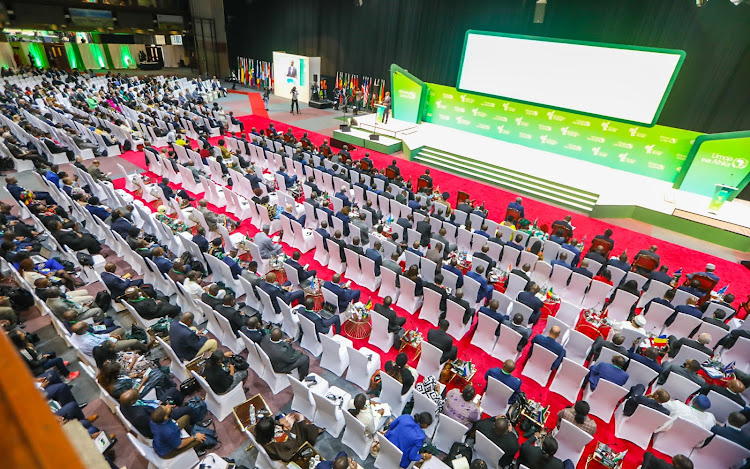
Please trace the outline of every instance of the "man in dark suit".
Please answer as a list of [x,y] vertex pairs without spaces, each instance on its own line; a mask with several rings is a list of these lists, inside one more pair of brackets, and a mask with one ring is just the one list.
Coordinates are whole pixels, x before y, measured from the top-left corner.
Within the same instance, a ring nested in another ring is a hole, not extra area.
[[[339,247],[338,254],[341,262],[345,263],[346,261],[345,253],[344,249],[347,247],[346,243],[344,239],[342,239],[342,234],[340,230],[336,230],[332,238],[329,238],[331,242],[335,243]],[[331,255],[335,255],[335,253],[330,253]]]
[[213,283],[208,287],[208,291],[201,295],[201,301],[213,309],[215,309],[222,304],[222,299],[218,297],[221,290],[217,284]]
[[404,335],[405,331],[403,327],[406,322],[406,318],[398,316],[396,312],[392,308],[392,299],[390,296],[386,296],[383,300],[383,304],[377,304],[373,307],[375,311],[388,319],[388,332],[396,335],[393,346],[397,346]]
[[343,205],[349,207],[351,207],[352,204],[346,192],[347,191],[346,187],[342,187],[340,191],[336,193],[335,192],[335,197],[340,199],[343,201]]
[[415,230],[420,233],[421,237],[420,240],[420,244],[427,247],[430,242],[430,236],[432,229],[430,222],[430,217],[428,216],[420,222],[419,220],[416,224]]
[[[168,185],[170,182],[168,178],[164,177],[158,185],[162,190],[165,196],[168,200],[175,198],[175,192]],[[186,200],[193,200],[186,191],[179,189],[176,195]]]
[[208,251],[209,247],[209,243],[205,235],[205,228],[199,226],[196,231],[196,235],[191,239],[198,247],[204,253]]
[[271,301],[277,314],[281,314],[281,310],[276,300],[278,298],[291,306],[294,301],[301,301],[304,297],[304,291],[300,290],[295,290],[289,285],[278,285],[276,274],[272,272],[268,272],[265,277],[265,281],[259,282],[258,288],[259,288],[269,295]]
[[522,204],[522,199],[521,197],[517,197],[514,201],[509,203],[507,208],[515,210],[519,212],[520,216],[520,218],[525,218],[525,210],[523,205]]
[[628,417],[633,415],[638,406],[642,405],[658,411],[666,415],[670,415],[669,410],[662,405],[670,400],[670,394],[663,388],[658,389],[649,395],[644,395],[645,389],[645,385],[639,383],[632,387],[630,391],[626,396],[626,400],[623,409],[623,414]]
[[488,254],[489,248],[489,244],[484,244],[481,249],[481,252],[476,252],[472,254],[472,256],[485,261],[488,262],[487,270],[490,271],[495,267],[496,263]]
[[[572,271],[579,274],[583,275],[589,278],[593,278],[593,273],[588,270],[589,264],[589,259],[584,259],[580,262],[580,266],[576,267],[576,266],[572,267]],[[572,275],[571,278],[572,280]],[[570,283],[570,278],[569,281]]]
[[334,293],[338,299],[338,306],[339,312],[344,312],[350,303],[359,301],[361,295],[361,291],[357,289],[352,289],[341,285],[341,274],[334,274],[331,281],[324,282],[323,287]]
[[422,191],[430,192],[431,193],[432,192],[433,184],[433,179],[430,175],[430,169],[425,169],[425,173],[421,176],[418,178],[426,182],[426,186]]
[[124,295],[126,289],[132,286],[139,287],[143,285],[143,280],[139,279],[135,280],[130,278],[126,279],[115,274],[116,270],[116,264],[112,263],[107,263],[105,266],[105,271],[101,273],[102,280],[110,291],[113,298],[114,299],[118,298]]
[[515,237],[513,241],[509,241],[504,245],[523,252],[524,248],[521,244],[523,241],[523,235],[519,233]]
[[305,270],[305,267],[300,264],[299,261],[301,259],[301,255],[300,251],[295,250],[291,258],[287,258],[285,261],[286,264],[290,266],[297,271],[298,279],[300,283],[306,282],[309,279],[313,277],[317,274],[317,270]]
[[619,258],[613,259],[609,259],[606,263],[606,267],[612,267],[616,268],[625,272],[630,272],[630,264],[628,261],[628,257],[626,251],[620,254]]
[[[633,260],[633,266],[640,257],[644,256],[653,258],[656,262],[655,269],[659,266],[660,260],[660,256],[656,252],[658,248],[656,245],[652,245],[648,250],[642,250],[638,252],[635,256]],[[649,270],[643,267],[635,266],[635,272],[641,275],[645,276],[649,276],[653,270]]]
[[[517,351],[521,352],[527,344],[532,334],[532,329],[524,326],[523,324],[524,320],[524,316],[519,313],[515,313],[510,321],[506,320],[501,324],[510,328],[519,334],[521,337],[517,346]],[[496,331],[496,336],[499,335],[500,327]]]
[[[154,437],[151,427],[151,415],[158,405],[152,401],[147,401],[141,400],[137,389],[128,389],[121,394],[119,399],[120,409],[123,415],[142,436],[150,439]],[[204,422],[199,422],[196,412],[193,408],[185,405],[171,408],[170,414],[170,418],[177,420],[186,415],[190,418],[189,423],[210,426],[212,421],[210,418]],[[171,388],[175,391],[168,391],[162,398],[162,402],[166,402],[172,395],[179,388]]]
[[644,453],[643,462],[640,469],[694,469],[694,465],[687,456],[681,455],[676,455],[672,458],[672,462],[671,464],[664,460],[648,452]]
[[697,307],[697,300],[693,297],[687,298],[686,305],[679,305],[675,307],[675,313],[670,316],[665,322],[665,325],[668,326],[672,324],[676,319],[678,314],[686,314],[698,318],[702,318],[703,314]]
[[486,315],[495,320],[499,322],[497,330],[495,335],[499,335],[499,328],[500,324],[509,319],[509,316],[498,311],[499,306],[499,302],[494,299],[489,301],[488,306],[483,306],[479,308],[478,313]]
[[387,168],[393,171],[394,172],[396,177],[398,177],[400,174],[400,169],[397,165],[397,160],[393,159],[392,162]]
[[529,324],[535,325],[539,320],[541,313],[541,309],[544,305],[543,301],[536,296],[539,293],[540,289],[539,284],[533,283],[529,291],[523,291],[518,294],[517,301],[527,306],[533,310],[529,318]]
[[[510,273],[518,276],[524,278],[527,282],[523,290],[527,290],[531,281],[529,274],[528,274],[532,266],[528,263],[524,263],[521,269],[516,268],[512,269]],[[506,278],[505,286],[507,289],[508,281]]]
[[411,214],[408,214],[406,218],[402,217],[398,218],[396,222],[397,224],[401,226],[406,230],[410,229],[414,226],[412,224],[413,218]]
[[256,316],[251,316],[247,321],[246,325],[241,328],[240,330],[244,335],[255,343],[260,344],[267,331],[263,329],[261,323],[260,319]]
[[629,378],[628,374],[624,369],[627,363],[625,357],[616,355],[611,358],[611,363],[600,363],[590,366],[588,374],[585,379],[593,392],[596,389],[600,380],[605,380],[621,386],[625,384]]
[[216,311],[227,319],[236,337],[239,330],[246,325],[248,317],[236,308],[236,302],[234,294],[228,292],[224,297],[221,305],[215,308]]
[[508,400],[508,404],[512,405],[518,398],[519,393],[521,389],[522,379],[512,376],[512,373],[516,367],[515,361],[509,359],[504,361],[502,368],[496,367],[488,369],[485,375],[485,380],[489,381],[489,376],[499,381],[510,388],[514,391]]
[[336,334],[341,334],[341,317],[338,315],[334,315],[327,319],[324,318],[314,311],[315,304],[313,298],[307,298],[305,302],[304,306],[296,309],[296,312],[314,323],[318,341],[319,339],[319,334],[327,334],[330,330],[330,328],[333,324]]
[[531,340],[531,345],[527,357],[527,362],[531,358],[535,345],[538,345],[556,354],[558,357],[551,365],[551,370],[556,370],[559,366],[566,354],[566,352],[562,345],[557,342],[556,340],[562,332],[558,326],[554,326],[550,328],[547,336],[537,335]]
[[423,288],[429,289],[439,294],[441,297],[439,308],[441,315],[445,313],[448,299],[448,294],[445,286],[443,286],[444,276],[437,272],[434,276],[434,282],[424,282]]
[[669,266],[663,265],[657,270],[652,271],[643,287],[643,291],[647,291],[650,286],[652,281],[658,282],[669,285],[672,281],[672,277],[668,273]]
[[562,228],[558,228],[555,232],[550,235],[549,239],[550,241],[560,245],[565,244],[565,230]]
[[240,278],[239,277],[242,272],[242,268],[239,263],[239,260],[236,249],[231,249],[228,253],[223,256],[221,260],[224,263],[228,266],[234,279]]
[[463,273],[458,267],[458,262],[455,257],[450,260],[449,264],[446,264],[443,268],[448,271],[457,275],[457,279],[456,288],[462,288],[463,284]]
[[479,420],[474,424],[473,429],[487,437],[490,441],[503,451],[504,455],[497,461],[492,461],[490,466],[479,464],[476,461],[485,462],[479,458],[472,463],[472,468],[501,467],[508,467],[512,464],[516,454],[520,448],[517,435],[513,430],[512,426],[507,418],[503,416],[497,416]]
[[291,344],[292,338],[282,340],[283,335],[280,328],[275,327],[270,334],[264,337],[261,342],[261,347],[268,356],[275,372],[287,374],[296,369],[303,380],[308,374],[309,370],[309,357],[305,354],[293,348]]
[[[726,314],[723,310],[717,309],[713,312],[713,317],[709,317],[703,318],[703,322],[722,328],[726,331],[730,331],[730,326],[724,322]],[[701,326],[699,325],[690,333],[689,337],[693,337],[697,333]]]
[[448,298],[453,301],[463,308],[464,312],[462,320],[463,320],[463,324],[469,324],[472,322],[474,313],[471,307],[469,302],[463,298],[464,295],[462,289],[458,288],[453,295]]
[[650,306],[654,303],[663,305],[673,310],[674,310],[674,306],[671,302],[674,298],[675,294],[675,290],[671,289],[666,291],[662,298],[655,298],[649,301],[645,306],[642,313],[644,316],[648,313]]
[[449,360],[454,360],[457,356],[457,347],[453,343],[453,339],[447,332],[450,326],[449,322],[444,319],[439,321],[437,329],[431,329],[428,333],[427,339],[428,343],[438,348],[443,352],[440,361],[441,364]]
[[625,356],[628,354],[628,349],[623,346],[624,340],[624,336],[620,334],[615,334],[610,342],[600,336],[594,341],[587,357],[587,360],[592,362],[597,360],[601,352],[602,348],[607,348],[612,350]]
[[152,260],[156,266],[157,266],[161,273],[166,274],[171,270],[173,266],[173,262],[169,259],[164,256],[164,251],[162,247],[157,247],[152,250]]
[[349,225],[351,220],[349,216],[350,210],[349,206],[344,206],[341,211],[337,212],[334,216],[339,219],[343,222],[343,236],[348,237],[350,233],[350,229]]
[[[712,433],[725,438],[741,446],[746,449],[750,449],[750,434],[744,432],[740,429],[747,423],[747,419],[741,412],[731,412],[728,417],[727,424],[726,426],[714,425],[711,429]],[[713,437],[713,436],[707,439],[703,446],[707,445]]]
[[380,267],[382,266],[383,260],[381,252],[382,245],[381,245],[380,241],[375,241],[372,248],[368,248],[365,252],[365,256],[370,259],[374,262],[374,272],[376,277],[380,277]]
[[675,357],[678,353],[681,347],[685,346],[693,348],[707,354],[709,357],[713,355],[713,351],[706,345],[710,343],[712,339],[711,335],[707,333],[703,333],[698,336],[697,340],[693,340],[685,337],[678,339],[672,335],[668,337],[668,344],[669,348],[668,353],[671,358]]
[[183,312],[180,317],[180,321],[172,321],[169,330],[170,345],[174,352],[181,360],[186,361],[192,360],[200,355],[209,354],[215,351],[218,345],[216,339],[208,339],[203,333],[199,334],[191,328],[194,320],[194,313],[187,312]]
[[485,275],[484,265],[477,265],[473,271],[467,272],[466,276],[474,280],[480,284],[479,289],[477,293],[477,297],[475,301],[482,304],[488,299],[490,298],[494,289],[492,285],[490,285]]
[[636,352],[631,348],[627,355],[630,361],[636,361],[642,364],[647,366],[658,373],[662,373],[663,369],[661,365],[658,361],[659,354],[657,349],[653,347],[649,347],[644,350],[642,355]]
[[569,242],[565,242],[561,244],[562,248],[569,251],[575,255],[571,261],[571,266],[574,267],[579,264],[581,255],[580,251],[577,246],[578,240],[574,237],[569,240]]
[[602,246],[598,246],[592,251],[588,252],[584,258],[589,259],[601,264],[601,265],[605,265],[607,262]]
[[665,383],[671,373],[675,373],[697,384],[703,388],[707,388],[706,381],[697,373],[701,368],[701,363],[696,360],[691,359],[686,361],[682,364],[677,364],[673,362],[669,362],[664,365],[662,371],[657,379],[657,384],[662,385]]

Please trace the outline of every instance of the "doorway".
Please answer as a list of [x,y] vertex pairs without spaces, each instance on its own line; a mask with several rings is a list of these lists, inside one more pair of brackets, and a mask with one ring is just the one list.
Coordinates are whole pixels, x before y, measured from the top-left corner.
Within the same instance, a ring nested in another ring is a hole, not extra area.
[[58,69],[70,71],[70,66],[65,48],[63,44],[53,44],[45,43],[44,45],[49,65]]

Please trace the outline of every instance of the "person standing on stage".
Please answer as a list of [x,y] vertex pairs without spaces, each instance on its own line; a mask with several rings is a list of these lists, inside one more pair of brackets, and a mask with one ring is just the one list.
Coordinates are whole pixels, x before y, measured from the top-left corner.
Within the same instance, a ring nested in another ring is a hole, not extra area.
[[355,93],[355,108],[354,112],[355,116],[359,112],[361,108],[362,102],[363,93],[362,93],[361,89],[357,89]]
[[295,104],[296,106],[297,111],[298,115],[300,113],[299,109],[298,96],[298,92],[295,85],[290,92],[292,96],[291,106],[291,110],[290,113],[294,114]]
[[385,107],[383,117],[383,123],[387,123],[388,118],[391,108],[391,99],[390,92],[386,92],[383,100],[383,104]]

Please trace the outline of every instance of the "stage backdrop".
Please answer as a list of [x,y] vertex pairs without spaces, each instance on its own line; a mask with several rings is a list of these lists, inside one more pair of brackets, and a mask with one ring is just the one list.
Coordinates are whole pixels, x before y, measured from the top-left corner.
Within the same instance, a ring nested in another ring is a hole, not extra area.
[[746,131],[699,136],[689,154],[683,169],[674,184],[675,188],[711,197],[715,194],[715,184],[721,184],[737,188],[726,200],[732,201],[750,182],[750,131]]
[[688,155],[695,138],[701,134],[691,131],[661,126],[645,127],[501,99],[460,92],[453,87],[427,83],[429,91],[423,117],[424,121],[579,159],[670,182],[674,181]]

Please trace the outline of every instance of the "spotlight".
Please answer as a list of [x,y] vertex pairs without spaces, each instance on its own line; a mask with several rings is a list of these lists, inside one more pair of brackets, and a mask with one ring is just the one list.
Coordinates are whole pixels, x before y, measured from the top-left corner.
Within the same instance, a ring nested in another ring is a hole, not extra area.
[[703,7],[709,1],[707,0],[696,0],[696,6],[699,7]]
[[354,0],[353,2],[354,6],[359,7],[363,6],[363,4],[364,0]]

